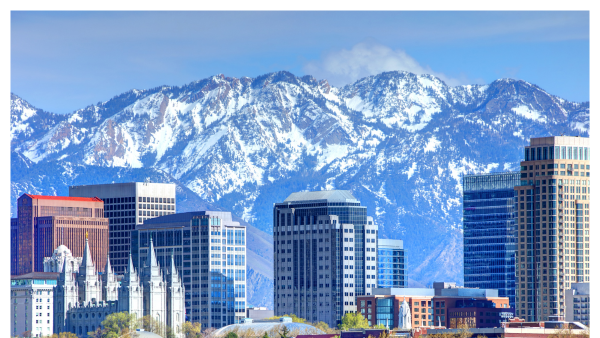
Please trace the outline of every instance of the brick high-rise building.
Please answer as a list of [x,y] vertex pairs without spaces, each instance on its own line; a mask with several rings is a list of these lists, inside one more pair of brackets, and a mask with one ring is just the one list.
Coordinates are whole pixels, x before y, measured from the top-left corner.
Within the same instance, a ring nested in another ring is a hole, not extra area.
[[581,137],[558,136],[554,137],[531,138],[530,146],[525,147],[525,160],[521,162],[521,185],[514,188],[518,195],[517,208],[517,224],[518,238],[516,252],[515,275],[516,292],[515,299],[517,315],[527,321],[543,321],[565,315],[565,292],[571,288],[571,283],[589,282],[590,184],[590,154],[589,139]]
[[43,272],[43,265],[44,257],[51,257],[55,248],[62,244],[70,248],[75,256],[82,256],[84,248],[82,244],[87,232],[90,242],[94,244],[92,255],[94,260],[104,267],[108,249],[108,219],[104,218],[104,203],[98,198],[89,198],[54,196],[47,196],[24,194],[18,200],[18,217],[11,219],[11,275],[20,275],[33,272]]

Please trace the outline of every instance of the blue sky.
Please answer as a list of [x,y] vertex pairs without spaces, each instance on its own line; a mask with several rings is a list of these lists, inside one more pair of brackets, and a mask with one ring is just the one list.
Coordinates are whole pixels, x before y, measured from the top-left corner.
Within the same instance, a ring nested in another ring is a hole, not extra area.
[[486,83],[505,77],[520,79],[536,84],[550,93],[572,101],[589,101],[589,12],[294,12],[18,12],[11,13],[11,91],[38,107],[51,112],[66,113],[112,97],[133,88],[146,89],[161,85],[181,85],[217,74],[235,77],[252,77],[279,70],[287,70],[297,75],[310,74],[338,86],[353,82],[361,77],[389,70],[405,70],[417,73],[432,73],[452,85]]

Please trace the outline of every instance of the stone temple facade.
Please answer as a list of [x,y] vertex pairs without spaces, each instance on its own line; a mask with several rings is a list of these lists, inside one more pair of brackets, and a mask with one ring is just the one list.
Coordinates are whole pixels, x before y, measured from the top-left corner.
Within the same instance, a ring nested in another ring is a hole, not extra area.
[[119,283],[110,265],[110,259],[106,260],[105,274],[99,275],[92,260],[87,239],[86,240],[83,258],[77,270],[76,268],[77,260],[66,260],[60,272],[54,294],[54,333],[67,332],[75,333],[79,337],[88,337],[87,333],[95,330],[101,326],[101,322],[110,314],[124,311],[135,314],[137,318],[150,315],[165,327],[170,326],[177,337],[183,337],[181,327],[185,319],[184,287],[172,257],[169,266],[162,269],[157,262],[152,242],[147,259],[139,274],[134,267],[131,256],[124,276]]
[[64,245],[60,245],[53,253],[52,257],[44,257],[43,264],[44,272],[54,272],[61,273],[65,263],[68,265],[73,265],[74,271],[78,271],[83,258],[81,257],[73,257],[72,253],[70,249]]

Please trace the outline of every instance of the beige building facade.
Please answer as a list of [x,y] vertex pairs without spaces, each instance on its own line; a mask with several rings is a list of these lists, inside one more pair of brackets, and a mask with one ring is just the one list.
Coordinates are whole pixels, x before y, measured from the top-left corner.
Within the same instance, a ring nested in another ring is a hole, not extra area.
[[524,161],[521,162],[521,185],[516,187],[515,201],[517,213],[517,238],[515,276],[516,296],[515,300],[516,316],[529,321],[544,321],[565,316],[565,294],[573,283],[589,282],[590,262],[590,146],[588,138],[563,136],[532,138],[529,146],[525,147]]

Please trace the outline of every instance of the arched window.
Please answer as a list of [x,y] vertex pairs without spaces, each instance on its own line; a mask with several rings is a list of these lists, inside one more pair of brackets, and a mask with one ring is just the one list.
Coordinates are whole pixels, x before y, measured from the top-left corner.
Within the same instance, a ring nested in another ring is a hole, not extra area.
[[82,326],[79,326],[79,335],[82,335]]

